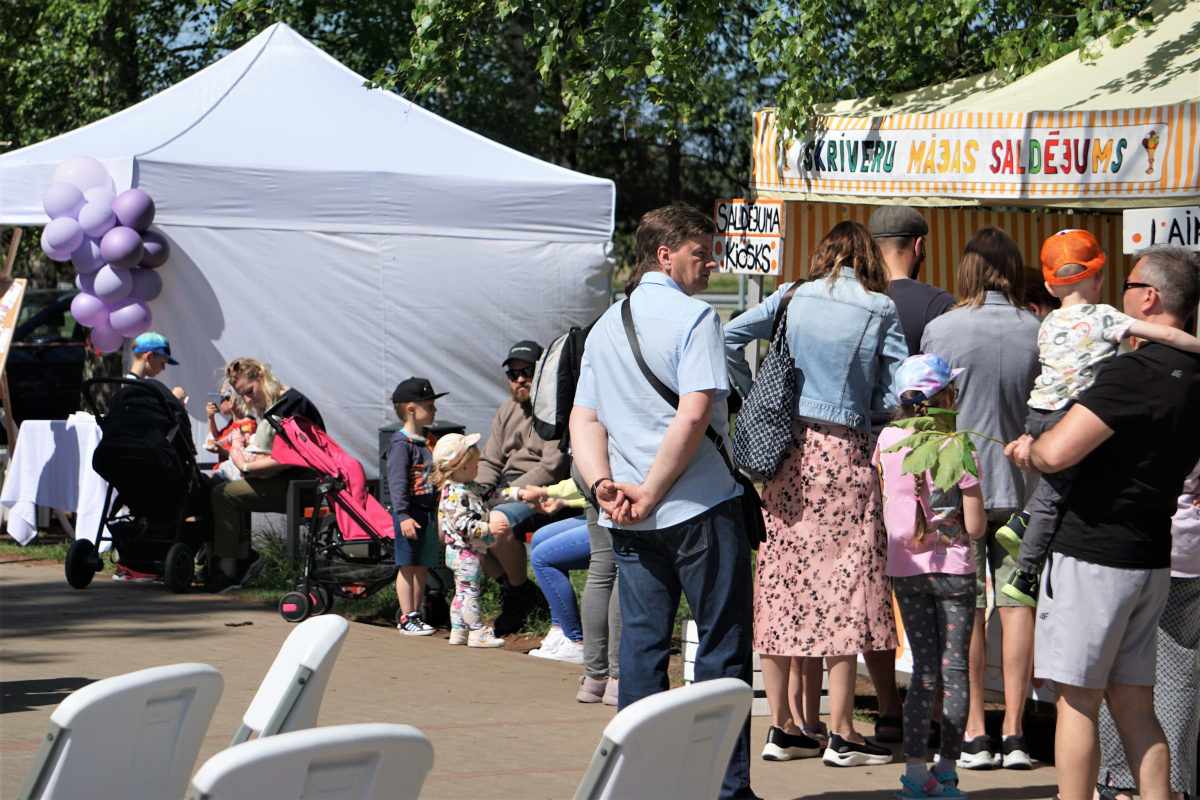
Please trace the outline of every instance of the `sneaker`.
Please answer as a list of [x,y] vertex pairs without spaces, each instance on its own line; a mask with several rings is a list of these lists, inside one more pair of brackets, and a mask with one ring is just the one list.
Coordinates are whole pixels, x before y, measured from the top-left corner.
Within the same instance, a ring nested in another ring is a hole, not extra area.
[[890,750],[866,741],[860,744],[849,741],[837,734],[831,734],[823,758],[823,763],[829,766],[846,767],[889,764],[893,758]]
[[215,573],[205,585],[204,590],[209,593],[216,594],[226,594],[232,590],[241,588],[241,584],[237,581],[235,577],[226,575],[220,568],[216,568]]
[[449,640],[449,645],[467,645],[469,638],[469,630],[466,628],[452,628]]
[[971,739],[965,739],[957,765],[959,768],[973,770],[989,770],[1000,766],[1000,758],[995,749],[995,742],[988,735],[981,735]]
[[616,707],[619,703],[618,696],[618,680],[610,677],[605,690],[603,700],[604,705]]
[[1014,570],[1013,574],[1008,583],[1001,587],[1001,592],[1007,596],[1018,601],[1027,606],[1036,608],[1039,588],[1039,576],[1031,575],[1020,570]]
[[580,689],[576,697],[577,701],[583,703],[601,703],[603,699],[608,683],[607,677],[598,679],[585,675],[579,678]]
[[821,749],[820,744],[802,733],[798,735],[787,734],[782,729],[772,725],[768,730],[767,742],[762,753],[763,760],[772,761],[788,761],[794,759],[811,758],[821,755]]
[[142,573],[132,570],[118,564],[111,579],[118,582],[145,583],[154,582],[159,576],[146,573]]
[[558,648],[561,643],[566,640],[562,632],[561,628],[551,628],[549,632],[543,639],[539,647],[527,653],[536,657],[544,657]]
[[436,631],[433,627],[424,622],[419,612],[413,612],[409,614],[401,617],[397,627],[404,635],[413,636],[426,636],[431,635]]
[[1025,770],[1032,770],[1032,762],[1028,754],[1028,749],[1022,734],[1014,736],[1004,736],[1001,745],[1001,763],[1004,769]]
[[468,637],[468,647],[479,648],[494,648],[501,647],[505,644],[505,640],[496,638],[492,628],[486,626],[475,630],[471,630]]
[[584,649],[582,643],[576,643],[565,639],[552,653],[541,655],[539,657],[560,662],[577,665],[582,665],[584,662]]
[[1025,512],[1013,513],[1008,522],[997,530],[995,535],[997,540],[1013,559],[1017,558],[1030,516]]

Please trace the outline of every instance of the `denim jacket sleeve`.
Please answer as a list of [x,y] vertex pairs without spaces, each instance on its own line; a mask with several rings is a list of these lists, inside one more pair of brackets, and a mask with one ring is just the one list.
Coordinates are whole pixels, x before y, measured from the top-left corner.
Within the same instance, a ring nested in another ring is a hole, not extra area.
[[769,338],[774,322],[775,313],[778,308],[783,294],[791,284],[785,284],[758,305],[730,321],[724,328],[726,358],[730,376],[740,395],[744,398],[749,394],[753,380],[744,350],[745,345],[752,341]]
[[881,339],[878,352],[878,375],[872,398],[872,409],[883,411],[889,410],[900,404],[895,389],[896,373],[902,361],[908,357],[907,341],[899,322],[898,313],[894,303],[889,300],[881,325]]

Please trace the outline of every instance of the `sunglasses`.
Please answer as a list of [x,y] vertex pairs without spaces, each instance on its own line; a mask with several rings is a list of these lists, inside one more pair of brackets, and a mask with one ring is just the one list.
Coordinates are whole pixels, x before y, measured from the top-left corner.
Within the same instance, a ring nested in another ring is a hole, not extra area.
[[233,397],[229,394],[222,394],[218,396],[222,402],[228,401]]
[[509,381],[516,382],[519,378],[523,377],[531,380],[535,373],[535,366],[530,366],[519,369],[510,369],[506,370],[506,375]]
[[1122,283],[1122,294],[1126,293],[1133,288],[1157,288],[1149,284],[1137,282],[1132,282],[1125,278]]

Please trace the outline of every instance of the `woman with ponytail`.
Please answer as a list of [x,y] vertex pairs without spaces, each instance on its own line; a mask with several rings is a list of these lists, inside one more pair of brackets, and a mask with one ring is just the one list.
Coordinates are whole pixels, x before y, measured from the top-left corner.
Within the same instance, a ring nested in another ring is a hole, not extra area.
[[[968,667],[975,602],[975,568],[970,542],[984,535],[987,522],[979,479],[966,471],[956,486],[945,492],[935,485],[931,470],[920,474],[904,473],[902,464],[911,449],[901,446],[897,452],[887,452],[910,437],[912,430],[888,425],[882,430],[872,461],[880,472],[884,506],[883,515],[888,537],[887,568],[912,650],[912,678],[903,713],[903,754],[908,765],[897,798],[966,797],[957,787],[956,763],[960,757],[969,709],[970,689]],[[920,355],[907,358],[896,373],[900,420],[927,415],[931,408],[954,409],[958,393],[952,382],[963,370],[953,370],[937,355]],[[925,757],[935,693],[941,686],[943,705],[941,746],[932,770],[927,769]]]

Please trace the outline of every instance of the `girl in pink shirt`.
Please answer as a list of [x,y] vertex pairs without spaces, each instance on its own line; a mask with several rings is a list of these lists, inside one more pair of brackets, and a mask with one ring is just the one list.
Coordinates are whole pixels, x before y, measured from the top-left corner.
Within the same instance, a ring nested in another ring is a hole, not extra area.
[[[975,611],[975,565],[969,540],[981,537],[986,532],[986,517],[979,480],[966,472],[956,487],[944,492],[935,485],[930,471],[920,475],[902,473],[902,463],[910,448],[893,453],[883,452],[911,435],[908,430],[890,426],[882,430],[872,461],[881,473],[885,525],[888,536],[888,574],[891,578],[913,657],[913,675],[904,707],[904,740],[902,751],[908,765],[895,798],[966,797],[957,787],[956,763],[960,755],[969,707],[968,658]],[[958,395],[951,381],[964,370],[952,370],[941,357],[926,354],[910,357],[901,364],[896,375],[897,393],[901,401],[898,419],[927,415],[929,407],[953,409]],[[925,760],[934,695],[940,686],[943,696],[942,745],[931,771]]]

